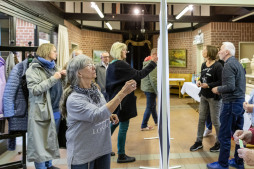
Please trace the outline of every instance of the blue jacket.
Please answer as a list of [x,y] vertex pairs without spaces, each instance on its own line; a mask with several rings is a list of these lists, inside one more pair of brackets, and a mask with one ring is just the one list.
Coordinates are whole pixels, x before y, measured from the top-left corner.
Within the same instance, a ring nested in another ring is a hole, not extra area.
[[9,129],[13,131],[24,130],[22,131],[27,130],[27,121],[28,109],[28,105],[25,99],[25,97],[23,93],[21,82],[22,77],[25,73],[27,68],[27,59],[22,62],[17,64],[12,70],[6,84],[3,97],[4,117],[11,117],[9,120]]

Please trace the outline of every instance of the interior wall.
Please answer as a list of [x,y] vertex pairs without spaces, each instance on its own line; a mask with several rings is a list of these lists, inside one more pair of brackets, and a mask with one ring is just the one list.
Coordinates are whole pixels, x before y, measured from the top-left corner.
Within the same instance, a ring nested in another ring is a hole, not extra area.
[[[236,53],[235,57],[239,59],[239,42],[254,42],[254,23],[238,23],[218,22],[213,22],[191,32],[169,33],[168,38],[169,36],[169,49],[187,49],[187,68],[169,68],[170,73],[197,73],[198,68],[197,65],[197,58],[198,46],[192,44],[195,35],[197,35],[200,30],[204,35],[204,43],[201,45],[212,45],[220,47],[222,44],[222,42],[228,41],[234,43],[236,49]],[[157,41],[158,35],[153,35],[153,46],[156,47],[157,45]]]
[[236,58],[239,58],[239,42],[253,42],[254,40],[254,23],[232,23],[218,22],[215,22],[211,23],[211,43],[212,45],[221,46],[222,42],[227,41],[234,43],[234,44],[236,48]]
[[119,41],[117,42],[122,42],[123,40],[123,38],[121,34],[109,33],[96,31],[86,30],[82,30],[82,41],[81,45],[82,49],[86,55],[92,57],[92,54],[93,50],[100,50],[107,51],[109,52],[113,43]]

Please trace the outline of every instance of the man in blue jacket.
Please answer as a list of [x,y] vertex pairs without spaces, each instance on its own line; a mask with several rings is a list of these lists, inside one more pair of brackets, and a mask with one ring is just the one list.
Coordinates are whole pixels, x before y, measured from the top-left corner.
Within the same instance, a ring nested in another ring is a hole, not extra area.
[[222,95],[222,107],[220,117],[221,126],[219,131],[220,151],[219,157],[218,161],[213,163],[207,164],[208,169],[228,169],[229,164],[232,167],[239,169],[244,169],[243,159],[239,158],[237,151],[239,149],[239,145],[235,145],[235,154],[233,159],[229,160],[231,144],[231,137],[236,130],[242,130],[243,126],[243,103],[245,100],[245,93],[246,83],[245,74],[244,70],[242,66],[235,57],[235,46],[230,42],[224,42],[220,49],[219,54],[220,59],[225,62],[224,68],[222,72],[222,86],[219,86],[212,89],[213,93]]

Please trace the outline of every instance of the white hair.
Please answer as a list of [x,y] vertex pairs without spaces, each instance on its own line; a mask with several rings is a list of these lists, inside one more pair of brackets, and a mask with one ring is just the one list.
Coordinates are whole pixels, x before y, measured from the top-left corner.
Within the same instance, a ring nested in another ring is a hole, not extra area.
[[231,56],[235,56],[235,47],[233,43],[229,42],[224,42],[222,44],[225,46],[225,50],[228,50]]

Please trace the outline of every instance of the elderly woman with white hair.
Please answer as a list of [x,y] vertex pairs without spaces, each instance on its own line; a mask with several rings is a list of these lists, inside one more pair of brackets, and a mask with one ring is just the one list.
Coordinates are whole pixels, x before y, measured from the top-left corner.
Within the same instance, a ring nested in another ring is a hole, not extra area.
[[[106,102],[102,94],[93,82],[94,78],[96,78],[96,74],[95,67],[90,57],[83,55],[79,55],[70,60],[67,67],[67,78],[69,86],[64,91],[62,107],[62,115],[67,118],[67,124],[68,128],[66,133],[67,145],[67,160],[69,168],[74,169],[110,169],[110,154],[112,150],[110,130],[110,117],[122,100],[123,98],[136,89],[136,83],[134,80],[130,80],[125,83],[121,89],[112,100],[107,103]],[[114,123],[118,123],[118,118],[114,116]]]
[[[157,61],[158,59],[156,55],[151,59],[152,61],[145,68],[141,70],[137,70],[131,67],[124,59],[126,59],[127,47],[124,43],[116,42],[111,46],[110,54],[114,59],[109,65],[107,70],[106,79],[106,92],[109,98],[110,99],[114,98],[121,89],[125,83],[127,81],[131,79],[138,81],[147,76],[157,65]],[[135,161],[135,157],[130,157],[125,154],[125,148],[126,136],[129,125],[129,120],[132,118],[137,116],[136,101],[136,97],[133,92],[126,97],[122,100],[120,105],[114,112],[114,114],[117,114],[119,118],[120,124],[118,136],[118,145],[117,143],[118,151],[118,157],[117,162],[120,163],[132,162]],[[118,125],[119,124],[111,124],[111,135]]]

